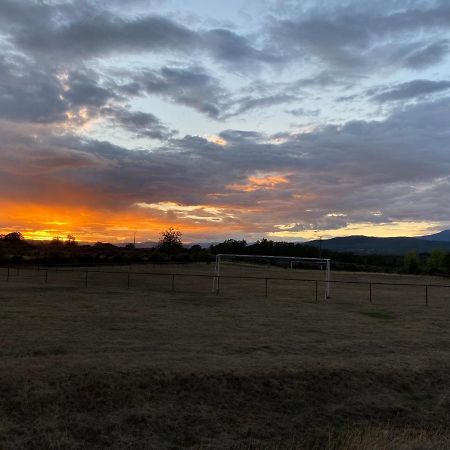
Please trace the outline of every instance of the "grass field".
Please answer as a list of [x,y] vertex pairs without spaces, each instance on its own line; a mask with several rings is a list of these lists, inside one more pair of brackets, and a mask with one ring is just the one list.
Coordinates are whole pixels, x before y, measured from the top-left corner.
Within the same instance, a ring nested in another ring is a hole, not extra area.
[[[450,448],[448,429],[450,422],[450,289],[430,288],[428,308],[424,303],[423,286],[373,286],[373,304],[369,303],[367,285],[332,285],[332,299],[323,302],[323,283],[319,283],[319,301],[315,303],[315,284],[311,282],[270,280],[267,299],[263,280],[222,279],[220,296],[211,293],[212,279],[177,275],[173,293],[170,274],[211,274],[212,266],[195,264],[182,266],[132,266],[131,272],[159,272],[161,276],[132,273],[128,290],[128,267],[90,269],[86,288],[84,267],[74,272],[49,272],[33,270],[10,271],[10,282],[0,281],[0,449],[181,448],[206,449],[210,448],[439,449]],[[332,279],[389,283],[450,284],[438,278],[393,275],[336,273]],[[312,279],[322,279],[324,273],[270,269],[259,266],[224,267],[224,274]],[[105,270],[119,271],[111,276]],[[0,280],[6,271],[0,268]]]

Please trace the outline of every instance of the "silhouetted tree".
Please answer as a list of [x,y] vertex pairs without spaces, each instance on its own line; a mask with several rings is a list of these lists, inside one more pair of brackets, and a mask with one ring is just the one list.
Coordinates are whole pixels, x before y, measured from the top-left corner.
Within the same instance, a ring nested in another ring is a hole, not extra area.
[[61,237],[59,236],[55,236],[52,238],[51,245],[56,246],[61,246],[63,245],[63,241]]
[[195,244],[191,246],[190,251],[196,253],[198,253],[202,251],[202,249],[201,245],[197,244]]
[[23,237],[22,233],[18,232],[12,232],[5,235],[1,235],[0,238],[2,240],[12,242],[17,242],[24,241],[24,237]]
[[100,242],[101,241],[94,243],[94,248],[101,249],[117,249],[117,246],[113,245],[115,244]]
[[68,234],[66,238],[65,244],[68,246],[72,246],[72,247],[77,245],[77,243],[76,239],[74,235]]
[[157,245],[158,250],[171,254],[175,253],[179,251],[184,247],[181,240],[182,234],[181,232],[171,227],[165,231],[161,233],[161,238]]
[[224,254],[245,254],[247,253],[246,249],[247,245],[247,241],[243,240],[228,239],[223,242],[216,245],[211,245],[210,249],[212,253],[217,254],[223,253]]

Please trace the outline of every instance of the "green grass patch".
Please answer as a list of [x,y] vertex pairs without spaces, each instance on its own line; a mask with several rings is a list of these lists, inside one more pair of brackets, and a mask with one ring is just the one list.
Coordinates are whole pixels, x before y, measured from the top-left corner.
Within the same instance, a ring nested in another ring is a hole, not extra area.
[[373,318],[383,320],[390,320],[395,319],[395,317],[392,313],[385,311],[360,311],[360,314]]

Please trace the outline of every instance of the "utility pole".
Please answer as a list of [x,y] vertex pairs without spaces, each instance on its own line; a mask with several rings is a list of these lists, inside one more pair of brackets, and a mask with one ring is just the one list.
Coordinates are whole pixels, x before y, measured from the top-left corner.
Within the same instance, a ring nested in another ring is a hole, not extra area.
[[133,245],[135,249],[136,247],[136,233],[134,230]]

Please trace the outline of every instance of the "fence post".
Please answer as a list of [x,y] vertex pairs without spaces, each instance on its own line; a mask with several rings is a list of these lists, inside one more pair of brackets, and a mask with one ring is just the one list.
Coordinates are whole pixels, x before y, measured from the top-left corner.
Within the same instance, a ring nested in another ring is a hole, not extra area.
[[88,284],[88,271],[86,271],[85,274],[85,288],[87,288]]
[[319,281],[315,280],[315,301],[317,304],[318,300],[318,282]]
[[217,286],[216,295],[219,295],[220,291],[220,275],[218,275],[217,278]]
[[369,302],[372,303],[372,283],[369,283]]
[[268,296],[268,278],[265,278],[265,298],[269,297]]
[[425,285],[425,303],[427,307],[428,305],[428,285]]
[[127,289],[130,289],[130,273],[128,270],[127,275]]
[[175,290],[175,274],[172,274],[171,283],[171,292],[174,292]]

